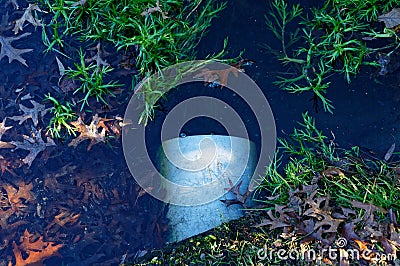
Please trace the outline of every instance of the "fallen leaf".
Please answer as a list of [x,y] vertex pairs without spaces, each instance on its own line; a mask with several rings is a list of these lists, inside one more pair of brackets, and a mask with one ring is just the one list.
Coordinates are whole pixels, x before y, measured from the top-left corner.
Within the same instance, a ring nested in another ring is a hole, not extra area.
[[[2,122],[0,124],[0,138],[1,139],[4,133],[8,130],[12,128],[12,126],[5,126],[6,120],[8,118],[4,118]],[[14,148],[15,146],[8,142],[2,141],[0,139],[0,144],[0,148]]]
[[[32,241],[32,237],[33,235],[29,233],[27,229],[26,229],[23,236],[20,238],[21,244],[18,246],[14,240],[13,243],[13,251],[15,258],[16,262],[15,266],[38,265],[43,265],[43,261],[48,258],[54,256],[60,256],[57,251],[64,245],[60,244],[56,244],[53,242],[43,242],[43,236],[40,236],[36,241]],[[24,259],[21,252],[27,253],[27,257]]]
[[394,224],[395,226],[399,226],[398,225],[396,217],[396,213],[392,211],[394,210],[392,209],[393,208],[389,209],[389,216],[390,222]]
[[[85,59],[85,62],[89,64],[94,61],[95,63],[96,61],[96,65],[99,66],[103,65],[104,66],[109,66],[110,64],[106,62],[106,61],[102,59],[102,55],[103,53],[101,49],[101,43],[99,42],[94,49],[96,50],[96,54],[91,58],[87,59]],[[93,48],[92,48],[88,50],[93,50]]]
[[380,240],[384,249],[386,254],[391,254],[395,255],[397,250],[398,250],[395,245],[394,243],[393,243],[385,237],[381,237]]
[[385,27],[388,28],[393,28],[399,25],[400,25],[400,8],[393,8],[391,11],[378,17],[378,20],[385,23]]
[[9,15],[7,10],[6,14],[2,15],[0,23],[0,36],[1,34],[1,33],[6,31],[12,28],[12,26],[10,22],[9,21]]
[[12,210],[11,214],[15,214],[18,216],[22,216],[20,215],[24,214],[25,210],[28,206],[24,204],[27,203],[33,203],[35,199],[35,198],[31,191],[33,187],[32,183],[28,184],[24,183],[26,182],[22,182],[18,185],[18,189],[17,190],[14,186],[7,184],[2,186],[5,191],[6,191],[7,195],[7,201],[8,201],[7,205],[1,206],[4,208],[9,208]]
[[86,125],[81,118],[80,116],[77,120],[78,121],[71,122],[71,126],[72,124],[80,134],[77,138],[74,139],[67,145],[77,147],[78,144],[85,140],[90,140],[90,143],[87,149],[89,151],[93,145],[94,145],[101,142],[105,142],[105,133],[106,131],[103,127],[101,131],[100,134],[98,130],[99,126],[99,118],[98,114],[94,115],[90,124],[91,125]]
[[359,236],[354,232],[354,228],[355,226],[353,222],[348,222],[350,223],[345,223],[343,227],[343,236],[347,241],[352,240],[360,240]]
[[65,75],[65,71],[66,71],[64,66],[60,60],[59,60],[57,56],[56,57],[55,56],[58,67],[60,75],[58,83],[59,86],[60,84],[60,82],[64,75]]
[[0,148],[8,149],[9,148],[14,148],[15,146],[8,142],[2,141],[0,141]]
[[396,146],[395,147],[395,143],[393,143],[386,153],[384,157],[384,159],[386,162],[389,161],[390,157],[391,158]]
[[357,245],[360,251],[361,257],[363,259],[369,261],[376,257],[375,251],[374,253],[367,245],[369,243],[363,242],[365,241],[355,239],[354,241]]
[[211,70],[207,68],[200,69],[200,73],[195,75],[194,78],[201,78],[205,81],[204,82],[213,84],[217,82],[220,86],[225,87],[228,85],[228,81],[229,75],[231,72],[237,79],[238,75],[239,69],[238,69],[234,67],[230,67],[230,68],[219,70]]
[[394,243],[400,248],[400,232],[399,234],[396,230],[396,227],[392,224],[391,223],[389,227],[390,237],[390,241],[392,241]]
[[30,5],[26,8],[24,13],[20,19],[16,20],[14,29],[13,30],[15,34],[18,34],[19,30],[23,31],[23,25],[26,21],[30,23],[34,26],[41,26],[43,25],[40,20],[37,19],[33,17],[32,11],[37,10],[35,11],[43,12],[38,6],[37,4],[28,4]]
[[8,118],[14,120],[19,121],[20,126],[25,120],[26,122],[27,118],[32,120],[35,127],[38,125],[39,119],[39,114],[42,118],[51,108],[45,108],[45,106],[38,103],[32,100],[30,100],[30,101],[33,106],[32,108],[29,108],[21,104],[19,106],[21,111],[22,110],[24,114],[21,116],[16,116],[10,117]]
[[[61,209],[58,214],[54,216],[53,221],[48,224],[45,229],[47,231],[58,231],[60,227],[64,227],[67,224],[71,226],[75,224],[78,220],[80,216],[80,214],[76,214],[72,213],[67,209]],[[56,226],[55,227],[55,228],[52,227]]]
[[156,7],[154,7],[150,8],[145,11],[142,12],[141,15],[144,16],[148,15],[152,13],[157,12],[161,13],[163,19],[165,19],[170,18],[166,15],[168,14],[162,10],[159,3],[159,0],[157,0],[156,3]]
[[5,6],[6,7],[10,4],[12,4],[14,9],[19,9],[19,6],[17,0],[7,0]]
[[353,201],[349,202],[351,203],[353,207],[363,209],[367,211],[371,211],[370,210],[374,211],[378,211],[383,213],[387,213],[387,212],[384,208],[378,207],[372,204],[368,203],[364,203],[353,200]]
[[0,60],[6,56],[8,57],[10,63],[15,60],[19,61],[21,63],[26,66],[28,66],[25,59],[22,58],[21,55],[28,52],[30,52],[34,49],[17,49],[13,47],[12,47],[11,43],[16,40],[18,40],[22,38],[31,34],[31,33],[28,32],[21,35],[17,37],[10,37],[0,36],[1,51],[0,54]]
[[[12,170],[12,168],[15,168],[15,165],[8,159],[4,159],[4,157],[0,156],[0,169],[2,176],[6,171],[8,172],[14,176],[16,176],[16,175]],[[11,148],[15,147],[14,145],[10,144]],[[1,146],[1,140],[0,142],[0,148]],[[8,144],[10,143],[4,142]]]
[[44,151],[48,146],[55,146],[55,144],[53,140],[49,137],[47,137],[46,142],[43,139],[41,135],[41,130],[37,131],[36,128],[32,127],[32,129],[31,136],[29,136],[23,135],[24,139],[21,143],[21,141],[11,141],[10,143],[16,147],[16,149],[23,149],[29,151],[29,153],[22,161],[30,167],[32,163],[40,152]]

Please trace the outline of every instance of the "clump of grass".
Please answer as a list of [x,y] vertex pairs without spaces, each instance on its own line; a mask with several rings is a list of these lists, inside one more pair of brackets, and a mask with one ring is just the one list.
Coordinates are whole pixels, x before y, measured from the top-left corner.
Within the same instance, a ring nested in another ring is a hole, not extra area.
[[[46,51],[55,51],[66,56],[66,43],[65,38],[74,36],[82,42],[97,42],[112,45],[118,50],[135,59],[135,66],[139,73],[132,80],[132,87],[137,80],[145,78],[169,66],[189,60],[193,60],[196,56],[195,49],[211,24],[211,22],[226,6],[226,2],[216,3],[211,0],[197,0],[193,1],[175,0],[162,1],[150,0],[93,0],[73,1],[57,0],[53,1],[42,0],[43,8],[53,13],[51,20],[43,29],[42,38],[47,47]],[[81,82],[79,88],[75,90],[74,95],[84,95],[79,101],[82,103],[81,110],[88,105],[90,97],[95,97],[97,101],[107,104],[105,96],[112,95],[112,88],[120,85],[112,81],[104,83],[104,76],[113,70],[108,66],[100,66],[86,63],[84,54],[80,49],[79,60],[73,69],[66,70],[66,75]],[[153,117],[154,99],[158,99],[160,92],[155,86],[143,92],[145,103],[145,110],[139,121],[145,124]],[[225,54],[226,42],[222,52],[207,59],[221,59]]]
[[[326,136],[316,128],[314,119],[304,113],[303,118],[304,122],[300,123],[300,128],[294,130],[288,139],[279,139],[281,146],[274,161],[266,174],[265,182],[258,189],[272,196],[280,195],[270,203],[277,204],[287,204],[289,199],[288,190],[294,190],[302,185],[311,185],[315,177],[319,177],[319,195],[329,196],[333,201],[342,206],[350,206],[351,200],[369,203],[385,209],[393,209],[399,216],[400,212],[400,183],[397,177],[398,163],[389,163],[382,160],[368,159],[360,157],[359,148],[355,147],[349,150],[343,150],[336,148],[333,141],[328,142]],[[288,160],[282,172],[280,165],[284,157]]]
[[89,63],[89,64],[85,62],[85,55],[80,49],[79,54],[80,59],[78,63],[75,63],[75,69],[66,69],[65,74],[71,78],[80,82],[80,86],[74,91],[74,94],[81,93],[85,96],[78,101],[82,103],[80,110],[82,111],[84,107],[89,105],[88,101],[91,96],[95,97],[97,101],[108,105],[105,96],[109,95],[114,96],[111,90],[122,85],[112,80],[107,83],[104,82],[104,76],[113,70],[109,65],[98,65],[94,63]]
[[53,115],[51,119],[47,128],[47,133],[49,133],[52,138],[61,138],[65,135],[76,135],[73,127],[69,123],[77,118],[77,114],[73,111],[72,104],[67,101],[65,104],[61,104],[56,98],[52,97],[50,93],[45,96],[44,101],[48,101],[52,103],[54,107],[51,107],[50,111]]
[[[334,106],[325,96],[326,91],[330,85],[328,78],[333,74],[337,73],[342,74],[348,83],[357,75],[363,65],[379,66],[378,62],[374,62],[372,54],[381,50],[388,51],[392,48],[397,49],[396,43],[398,38],[394,32],[389,30],[382,33],[371,24],[376,21],[379,15],[387,12],[396,5],[395,1],[381,1],[377,0],[369,1],[352,1],[348,0],[342,1],[335,0],[326,2],[321,8],[313,8],[307,13],[298,5],[289,6],[284,0],[274,0],[271,5],[271,12],[266,17],[266,25],[281,42],[281,54],[267,45],[263,45],[275,54],[282,63],[286,65],[290,64],[296,71],[292,74],[287,73],[279,77],[275,83],[283,89],[293,93],[313,92],[315,98],[321,100],[325,111],[333,112]],[[393,40],[391,45],[379,48],[368,48],[366,41],[372,38],[387,38]],[[291,22],[296,22],[301,25],[292,32],[287,32]]]
[[183,1],[179,0],[160,1],[138,0],[134,1],[126,0],[90,0],[75,2],[60,0],[53,1],[43,0],[44,5],[55,14],[49,25],[53,30],[57,30],[54,41],[47,41],[48,45],[62,44],[60,38],[67,34],[73,34],[83,41],[106,41],[112,43],[118,50],[135,51],[137,68],[142,75],[149,72],[153,73],[183,60],[193,59],[195,55],[194,49],[211,24],[212,19],[216,17],[225,7],[227,3],[217,4],[210,0]]

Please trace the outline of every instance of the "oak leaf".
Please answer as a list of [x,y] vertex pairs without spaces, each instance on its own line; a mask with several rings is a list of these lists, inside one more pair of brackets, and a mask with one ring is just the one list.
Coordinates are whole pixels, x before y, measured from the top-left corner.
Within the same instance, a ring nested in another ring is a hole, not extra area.
[[385,23],[385,27],[388,28],[393,28],[399,25],[400,25],[400,8],[393,8],[391,11],[378,17],[378,20]]
[[44,151],[48,146],[55,146],[55,144],[53,140],[49,137],[47,137],[46,141],[44,141],[41,135],[41,130],[37,131],[36,128],[32,127],[32,129],[31,136],[29,136],[23,135],[24,139],[21,143],[21,141],[13,141],[9,143],[13,144],[16,148],[17,149],[23,149],[29,151],[29,153],[22,161],[30,167],[32,163],[40,152]]
[[67,145],[77,147],[78,144],[85,140],[90,140],[90,143],[87,149],[89,151],[93,145],[94,145],[101,142],[105,142],[105,136],[106,131],[103,127],[100,132],[98,131],[99,127],[99,122],[100,120],[97,113],[96,115],[94,115],[90,124],[86,125],[80,117],[75,121],[70,123],[76,128],[76,130],[81,134],[76,138],[74,139]]
[[101,48],[101,44],[100,42],[93,48],[88,49],[91,50],[96,50],[96,54],[91,58],[87,59],[85,59],[85,62],[89,64],[93,62],[96,62],[96,66],[110,66],[110,64],[105,60],[102,57],[104,53]]
[[25,120],[26,122],[27,118],[32,120],[35,127],[38,125],[39,119],[39,114],[42,118],[51,108],[45,108],[45,106],[38,103],[32,100],[30,100],[30,101],[33,106],[32,108],[29,108],[21,104],[19,106],[21,111],[22,110],[24,114],[21,116],[16,116],[10,117],[8,118],[14,120],[19,121],[20,126]]
[[19,9],[19,6],[17,0],[7,0],[5,5],[6,7],[10,4],[12,4],[14,9]]
[[12,128],[12,126],[5,126],[5,123],[7,118],[4,118],[2,122],[0,124],[0,139],[6,131]]
[[[8,130],[12,128],[12,126],[5,126],[6,118],[4,118],[2,122],[0,124],[0,138],[1,139],[4,133]],[[0,148],[14,148],[15,146],[8,142],[2,141],[0,139],[0,144]]]
[[1,16],[0,27],[0,35],[3,31],[4,32],[12,28],[12,26],[10,22],[9,21],[9,16],[8,11],[7,13]]
[[13,47],[12,47],[11,43],[16,40],[18,40],[22,38],[31,34],[32,33],[25,33],[17,37],[10,37],[0,36],[1,51],[0,52],[0,60],[6,56],[8,57],[10,63],[15,60],[19,61],[19,62],[28,67],[26,60],[21,57],[22,54],[29,52],[30,52],[34,49],[17,49]]
[[41,26],[43,25],[40,20],[37,19],[33,17],[32,11],[37,10],[35,11],[43,12],[38,6],[37,4],[28,4],[30,5],[26,8],[24,13],[20,19],[16,20],[14,29],[13,30],[15,34],[18,34],[19,30],[23,31],[23,25],[26,21],[30,23],[34,26]]
[[236,68],[231,66],[230,68],[219,70],[211,70],[207,68],[200,69],[200,73],[199,73],[194,76],[194,78],[201,78],[205,81],[203,82],[214,84],[216,83],[223,87],[225,87],[228,85],[228,81],[229,75],[231,72],[237,79],[238,75],[239,69]]
[[33,187],[32,183],[28,184],[24,183],[26,182],[21,182],[18,187],[18,189],[17,189],[13,186],[8,184],[2,186],[5,191],[6,191],[7,195],[7,205],[1,206],[4,208],[10,208],[12,211],[11,215],[15,213],[18,217],[19,216],[24,213],[24,211],[28,206],[24,204],[27,202],[32,202],[36,199],[35,198],[31,191]]
[[[13,240],[13,250],[16,262],[16,266],[29,265],[43,265],[43,261],[48,258],[54,256],[59,256],[58,251],[63,245],[61,244],[56,244],[53,242],[47,242],[43,241],[43,236],[41,236],[35,241],[32,240],[33,235],[29,233],[27,229],[26,229],[23,236],[20,238],[21,244],[18,246]],[[24,259],[21,252],[27,253],[27,257]]]

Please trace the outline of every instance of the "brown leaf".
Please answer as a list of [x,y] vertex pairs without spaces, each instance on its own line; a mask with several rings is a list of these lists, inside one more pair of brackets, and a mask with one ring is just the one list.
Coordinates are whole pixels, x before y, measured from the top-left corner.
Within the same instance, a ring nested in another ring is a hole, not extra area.
[[25,59],[22,58],[21,55],[28,52],[30,52],[34,49],[17,49],[13,47],[12,47],[11,43],[16,40],[18,40],[22,38],[31,34],[32,33],[25,33],[17,37],[5,37],[0,35],[1,52],[0,53],[0,60],[6,56],[8,57],[10,63],[15,60],[19,61],[21,63],[26,66],[28,66]]
[[61,211],[59,214],[54,217],[54,222],[58,224],[60,226],[64,226],[67,224],[75,224],[78,220],[80,216],[80,214],[76,214],[70,213],[67,211]]
[[0,141],[0,148],[6,149],[11,148],[15,148],[15,146],[8,142],[2,141]]
[[390,224],[389,228],[390,236],[390,240],[394,243],[400,248],[400,232],[399,234],[396,230],[396,227],[392,224]]
[[396,226],[398,226],[395,212],[394,213],[392,208],[390,209],[389,210],[389,216],[390,222],[394,224]]
[[271,210],[270,209],[267,213],[270,219],[263,217],[261,223],[252,226],[257,228],[260,227],[271,225],[270,231],[271,230],[277,228],[289,226],[291,225],[287,223],[282,220],[283,218],[282,216],[282,219],[278,219],[274,217]]
[[[0,156],[0,169],[2,176],[6,171],[8,172],[14,176],[16,176],[16,175],[12,170],[12,168],[15,168],[15,165],[8,159],[4,159],[4,157]],[[1,140],[0,142],[0,148],[1,146]],[[14,147],[13,144],[12,146]]]
[[393,28],[400,24],[400,8],[393,8],[390,12],[382,15],[378,17],[378,20],[385,23],[386,28]]
[[339,169],[334,167],[330,167],[324,171],[323,174],[326,177],[331,177],[340,176],[338,177],[343,178],[345,176],[343,172]]
[[367,225],[371,226],[372,227],[376,227],[377,225],[374,214],[376,212],[386,213],[388,212],[384,209],[380,207],[378,207],[369,203],[364,203],[356,201],[352,200],[354,201],[351,201],[352,207],[361,209],[365,210],[363,217],[357,218],[358,219],[354,220],[355,224],[361,220]]
[[100,133],[98,132],[99,124],[99,119],[98,114],[97,114],[93,116],[92,121],[90,125],[86,125],[81,118],[80,116],[77,121],[71,122],[71,123],[77,130],[80,134],[77,138],[74,139],[67,145],[77,147],[78,144],[85,140],[90,140],[90,143],[87,149],[89,151],[93,145],[94,145],[101,142],[105,142],[105,134],[106,130],[103,128]]
[[34,26],[41,26],[43,25],[40,20],[37,19],[33,17],[32,11],[37,10],[35,11],[43,12],[38,6],[37,4],[28,4],[30,5],[26,8],[24,13],[20,19],[16,20],[14,29],[13,30],[15,34],[18,34],[19,30],[23,31],[23,25],[26,21],[30,23]]
[[[56,244],[53,242],[43,242],[43,236],[39,237],[36,241],[32,241],[32,236],[26,228],[23,236],[21,238],[21,244],[18,246],[13,240],[13,250],[16,262],[15,266],[38,265],[43,265],[43,261],[48,258],[52,256],[59,256],[58,251],[63,245],[61,244]],[[22,253],[23,252],[27,254],[26,260],[23,258]]]
[[356,215],[356,212],[353,210],[349,208],[341,207],[340,205],[339,209],[333,212],[332,213],[332,217],[338,219],[347,219],[351,216],[349,215]]
[[154,12],[160,12],[162,16],[163,20],[164,19],[170,18],[166,15],[168,14],[162,10],[159,3],[159,0],[157,0],[156,3],[156,7],[154,7],[150,8],[145,11],[142,12],[141,15],[144,16],[148,15]]
[[375,253],[366,245],[369,244],[361,240],[354,239],[354,241],[357,245],[360,251],[361,257],[365,260],[369,261],[375,257]]
[[205,68],[201,69],[200,73],[195,75],[194,78],[201,78],[207,83],[214,83],[218,82],[222,87],[226,87],[228,85],[228,81],[229,75],[231,72],[237,79],[238,75],[239,69],[238,69],[234,67],[230,67],[230,68],[219,70],[211,70],[207,68]]
[[[32,183],[28,184],[22,182],[18,184],[18,189],[13,186],[9,184],[6,184],[1,187],[6,191],[7,195],[7,203],[2,206],[4,208],[10,208],[11,212],[9,214],[7,218],[14,214],[20,216],[24,214],[27,207],[29,207],[24,203],[34,203],[35,198],[31,191],[33,187]],[[3,223],[2,227],[6,226]]]

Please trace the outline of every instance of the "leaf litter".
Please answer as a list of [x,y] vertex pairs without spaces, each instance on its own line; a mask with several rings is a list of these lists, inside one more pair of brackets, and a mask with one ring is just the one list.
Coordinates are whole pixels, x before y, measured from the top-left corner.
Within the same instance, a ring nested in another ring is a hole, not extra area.
[[[167,227],[164,213],[159,211],[162,206],[147,195],[133,180],[124,164],[114,165],[116,161],[123,162],[123,158],[116,159],[114,150],[100,149],[86,160],[81,160],[88,155],[79,149],[72,149],[64,145],[58,145],[53,149],[47,149],[56,145],[54,141],[42,132],[48,119],[43,120],[49,109],[37,100],[35,90],[46,91],[52,81],[34,80],[37,74],[47,70],[46,66],[40,63],[36,69],[29,69],[28,75],[23,75],[23,82],[17,85],[18,89],[7,90],[8,96],[1,91],[3,97],[12,101],[3,112],[0,127],[0,139],[2,146],[0,158],[0,229],[4,242],[0,243],[0,265],[44,265],[47,259],[60,255],[59,263],[71,261],[85,265],[117,265],[122,255],[128,260],[132,259],[139,248],[148,250],[153,247],[160,247],[164,242],[164,233]],[[34,49],[16,49],[13,42],[29,36],[30,32],[22,33],[28,23],[38,27],[43,22],[35,17],[35,12],[40,10],[34,5],[30,5],[16,21],[11,23],[8,14],[1,16],[0,39],[0,59],[8,58],[9,63],[17,61],[26,66],[31,65],[23,56]],[[76,148],[82,141],[89,140],[88,151],[94,145],[105,141],[109,135],[120,138],[124,125],[120,116],[99,117],[98,110],[93,110],[94,114],[90,123],[86,125],[83,117],[75,121],[79,133],[78,140],[69,145]],[[107,54],[98,43],[92,51],[92,57],[88,60],[98,65],[109,65],[104,58]],[[59,86],[68,93],[71,89],[65,87],[63,73],[65,69],[60,59],[56,58],[60,79]],[[9,30],[18,35],[9,37],[4,32]],[[16,0],[11,0],[11,4],[18,4]],[[9,114],[8,110],[20,112]],[[51,159],[51,163],[46,163],[46,159]],[[19,94],[15,99],[13,92]],[[5,81],[13,85],[12,81]],[[37,39],[40,35],[32,37]]]
[[[368,256],[360,256],[363,261],[370,263],[376,258],[382,247],[385,255],[396,256],[400,250],[400,229],[396,223],[396,217],[393,211],[388,211],[372,204],[360,202],[354,200],[349,202],[351,209],[331,202],[330,198],[325,196],[317,196],[318,180],[321,176],[318,177],[314,178],[314,185],[303,185],[301,189],[289,191],[289,203],[286,205],[275,205],[273,210],[267,210],[260,220],[262,221],[252,226],[256,228],[267,227],[271,230],[279,230],[278,237],[284,242],[293,244],[293,241],[299,241],[300,245],[314,246],[315,250],[322,250],[323,248],[336,247],[340,236],[346,240],[346,246],[340,246],[341,252],[345,252],[346,249],[357,248],[362,255],[363,250]],[[347,259],[342,257],[342,261],[331,261],[327,257],[322,259],[329,264],[349,265]],[[382,222],[381,215],[385,215],[390,222]]]

